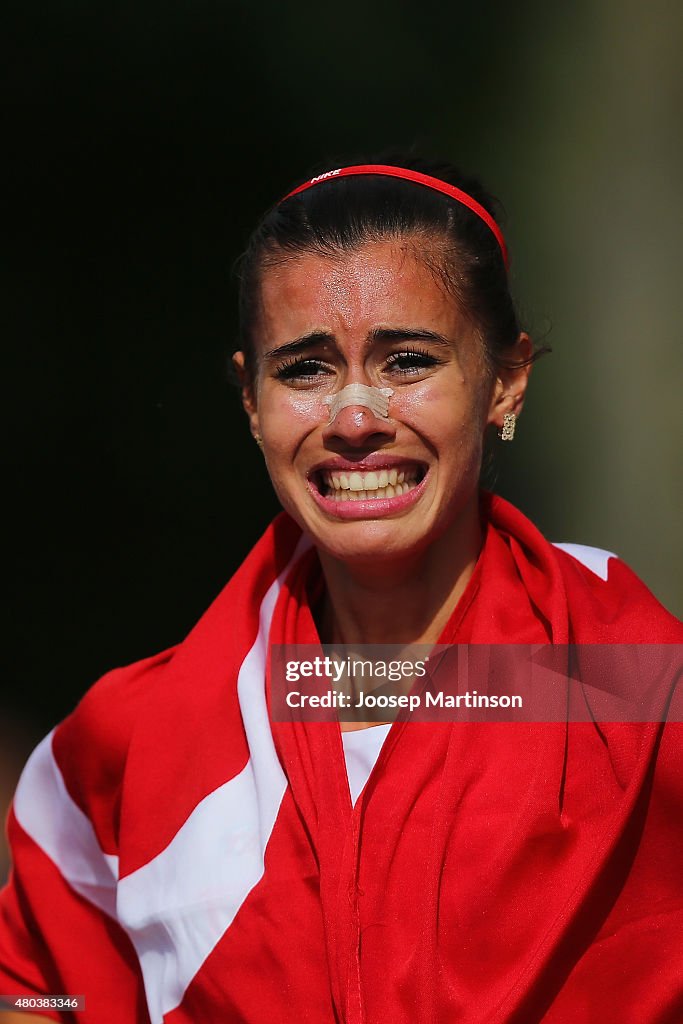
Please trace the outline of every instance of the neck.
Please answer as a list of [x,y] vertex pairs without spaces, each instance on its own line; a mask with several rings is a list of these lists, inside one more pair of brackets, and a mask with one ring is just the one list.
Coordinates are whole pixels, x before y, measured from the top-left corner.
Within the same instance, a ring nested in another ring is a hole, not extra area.
[[324,553],[319,554],[327,591],[318,626],[322,642],[338,644],[403,644],[436,643],[472,574],[481,548],[482,536],[476,500],[439,538],[419,553],[396,560],[357,565],[339,561]]

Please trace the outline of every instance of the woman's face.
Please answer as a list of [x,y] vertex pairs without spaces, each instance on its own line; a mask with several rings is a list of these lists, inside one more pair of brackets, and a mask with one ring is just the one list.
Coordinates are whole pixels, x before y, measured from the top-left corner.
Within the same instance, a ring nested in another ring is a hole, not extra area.
[[[265,271],[258,336],[258,370],[254,384],[243,391],[253,433],[261,435],[268,469],[281,504],[322,550],[343,561],[387,560],[416,554],[475,510],[485,427],[515,407],[499,397],[503,386],[486,371],[481,341],[439,279],[420,257],[417,245],[408,240],[372,242],[347,255],[331,259],[307,253]],[[332,422],[324,398],[355,382],[393,389],[387,419],[362,406],[348,406]]]

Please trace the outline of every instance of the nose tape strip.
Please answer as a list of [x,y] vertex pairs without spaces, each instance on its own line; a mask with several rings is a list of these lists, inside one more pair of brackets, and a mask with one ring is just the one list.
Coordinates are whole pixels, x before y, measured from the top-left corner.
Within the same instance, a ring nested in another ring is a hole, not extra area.
[[376,417],[388,418],[389,399],[393,392],[392,388],[378,388],[358,383],[351,383],[335,394],[324,397],[322,402],[329,407],[330,415],[329,421],[331,424],[341,410],[349,406],[363,406],[370,409]]

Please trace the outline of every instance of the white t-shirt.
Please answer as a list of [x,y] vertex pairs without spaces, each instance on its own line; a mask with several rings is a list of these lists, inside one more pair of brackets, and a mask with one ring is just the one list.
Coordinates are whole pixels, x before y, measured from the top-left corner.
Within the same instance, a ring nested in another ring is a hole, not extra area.
[[391,723],[380,725],[358,730],[342,732],[342,739],[352,803],[354,805],[366,783],[371,772],[377,760],[384,741],[391,727]]

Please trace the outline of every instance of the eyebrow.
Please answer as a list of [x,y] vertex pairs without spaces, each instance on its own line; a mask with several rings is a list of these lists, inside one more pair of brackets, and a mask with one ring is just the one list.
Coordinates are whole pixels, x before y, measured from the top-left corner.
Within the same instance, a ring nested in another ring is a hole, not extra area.
[[402,341],[419,340],[430,341],[442,345],[450,347],[452,343],[447,337],[436,332],[427,329],[407,327],[399,327],[397,328],[377,328],[370,332],[370,338],[374,341]]
[[[436,332],[422,328],[402,327],[395,328],[376,328],[369,332],[368,341],[373,342],[397,342],[415,340],[423,340],[450,347],[452,343],[448,338]],[[313,331],[275,348],[264,354],[264,360],[274,360],[289,355],[294,355],[318,345],[325,344],[336,344],[336,339],[332,333],[324,331]]]
[[263,356],[264,360],[272,360],[280,358],[287,355],[293,355],[317,345],[328,343],[335,343],[335,338],[331,333],[323,331],[314,331],[275,348],[267,352]]

